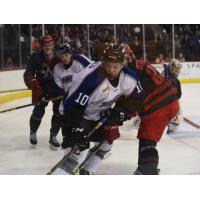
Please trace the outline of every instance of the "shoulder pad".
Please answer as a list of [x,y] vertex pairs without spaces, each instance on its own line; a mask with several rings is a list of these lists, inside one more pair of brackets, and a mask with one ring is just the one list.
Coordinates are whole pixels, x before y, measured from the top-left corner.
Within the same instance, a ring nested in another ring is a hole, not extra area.
[[84,67],[88,66],[91,62],[87,57],[81,54],[75,54],[77,55],[73,55],[73,59],[76,60],[81,63]]

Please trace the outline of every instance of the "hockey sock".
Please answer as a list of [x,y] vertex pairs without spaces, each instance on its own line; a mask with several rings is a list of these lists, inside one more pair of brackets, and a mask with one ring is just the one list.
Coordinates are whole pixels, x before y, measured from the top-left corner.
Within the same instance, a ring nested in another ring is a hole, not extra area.
[[157,142],[148,140],[140,139],[139,150],[139,158],[138,165],[141,172],[143,174],[149,175],[158,174],[158,168],[157,170],[159,159],[158,152],[156,148]]
[[[93,174],[95,174],[98,168],[101,164],[104,158],[105,154],[111,150],[112,146],[113,145],[111,145],[106,142],[104,142],[97,152],[91,156],[91,157],[88,161],[84,166],[83,168],[87,170]],[[88,153],[88,155],[92,152],[95,147],[93,147]],[[97,143],[95,146],[98,145]]]
[[41,119],[37,118],[32,115],[29,122],[30,124],[30,131],[34,133],[36,133],[41,123]]

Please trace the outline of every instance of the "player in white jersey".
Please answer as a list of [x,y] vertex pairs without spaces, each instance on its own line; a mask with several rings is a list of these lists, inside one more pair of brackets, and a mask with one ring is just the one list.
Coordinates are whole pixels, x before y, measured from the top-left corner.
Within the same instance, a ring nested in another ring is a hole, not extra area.
[[[66,92],[68,91],[71,85],[72,79],[73,74],[79,72],[85,68],[87,66],[93,62],[90,60],[85,56],[81,54],[72,54],[72,49],[70,45],[71,44],[65,43],[61,45],[56,49],[56,52],[60,60],[54,67],[54,71],[53,76],[54,74],[54,80],[57,86],[62,89]],[[57,138],[53,138],[53,142],[56,143],[58,143],[59,142],[55,139]],[[60,121],[62,121],[62,116],[60,116]],[[59,107],[58,105],[57,110]]]
[[69,89],[72,81],[72,78],[73,74],[79,72],[87,66],[93,62],[85,56],[81,54],[72,55],[72,49],[70,45],[71,44],[66,43],[64,44],[63,44],[57,49],[57,53],[60,59],[60,62],[54,66],[54,80],[57,85],[61,88],[65,90],[66,93]]
[[[66,154],[76,145],[78,145],[80,152],[79,153],[75,153],[63,164],[52,173],[55,174],[71,174],[74,168],[76,168],[85,158],[87,152],[86,151],[90,146],[90,141],[99,142],[106,140],[99,149],[91,158],[80,172],[80,174],[86,174],[95,173],[104,156],[112,148],[112,140],[108,139],[105,134],[104,134],[109,125],[108,123],[112,123],[112,127],[118,129],[117,125],[128,119],[129,115],[126,110],[116,107],[114,109],[110,109],[114,102],[121,96],[130,96],[137,97],[143,95],[142,90],[137,89],[137,76],[135,71],[123,67],[125,56],[120,47],[108,45],[103,54],[102,62],[94,63],[91,64],[79,73],[74,74],[71,86],[60,107],[61,114],[64,114],[64,136],[62,146]],[[101,118],[101,113],[109,113],[109,122],[100,128],[88,139],[87,134],[97,123]],[[113,138],[119,137],[115,134]]]

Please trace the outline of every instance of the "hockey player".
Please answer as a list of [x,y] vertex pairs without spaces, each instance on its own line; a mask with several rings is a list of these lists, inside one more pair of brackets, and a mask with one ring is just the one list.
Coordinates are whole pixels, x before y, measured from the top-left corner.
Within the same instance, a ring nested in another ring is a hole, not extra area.
[[[116,107],[113,109],[109,109],[113,104],[121,95],[128,96],[142,96],[142,91],[138,91],[136,86],[137,82],[137,77],[134,71],[127,68],[123,68],[124,58],[125,60],[124,54],[120,48],[109,44],[103,53],[102,62],[93,63],[80,72],[74,75],[70,90],[68,92],[63,101],[61,112],[64,111],[64,136],[62,146],[66,154],[76,145],[78,145],[81,152],[74,153],[67,161],[53,172],[53,174],[71,174],[74,168],[76,167],[85,159],[86,151],[90,146],[90,141],[100,142],[100,141],[105,140],[103,144],[95,154],[90,158],[90,162],[88,162],[80,172],[80,174],[86,174],[95,173],[105,154],[111,149],[113,140],[119,136],[117,124],[119,124],[128,118],[129,114],[123,109]],[[89,140],[87,137],[88,132],[95,126],[100,119],[102,112],[104,116],[108,114],[109,116],[109,123],[103,126],[94,133]],[[109,128],[114,128],[113,136],[104,134]]]
[[[67,92],[69,89],[70,88],[73,76],[73,74],[77,73],[84,69],[87,66],[93,62],[90,60],[85,56],[81,54],[77,54],[73,55],[72,52],[72,48],[70,44],[68,43],[64,43],[66,44],[62,44],[58,47],[56,51],[59,58],[60,58],[60,62],[55,65],[54,70],[54,80],[58,87],[59,87]],[[62,135],[63,133],[63,127],[62,129]]]
[[59,87],[65,90],[66,93],[69,89],[72,81],[73,74],[76,73],[80,72],[82,70],[87,66],[93,62],[90,60],[85,56],[81,54],[77,54],[73,55],[72,53],[72,49],[70,45],[71,44],[65,43],[66,44],[62,44],[57,50],[57,55],[59,56],[60,60],[60,62],[54,66],[54,80],[55,82],[58,86]]
[[[129,67],[136,69],[139,75],[139,85],[141,85],[144,91],[145,95],[143,102],[139,101],[136,101],[136,99],[130,98],[123,99],[121,102],[118,102],[120,106],[138,112],[141,120],[137,136],[139,140],[138,161],[138,167],[134,174],[139,174],[154,175],[159,174],[158,166],[159,158],[158,151],[156,147],[159,140],[160,140],[165,128],[168,124],[171,119],[176,116],[176,115],[179,110],[179,105],[177,93],[177,86],[174,85],[171,80],[165,80],[163,76],[158,72],[148,63],[143,61],[137,62],[137,65],[134,60],[134,62],[128,63]],[[126,51],[129,55],[132,54],[132,50],[126,46]]]
[[[30,142],[33,146],[37,144],[37,140],[36,133],[39,127],[45,112],[45,108],[48,104],[48,99],[59,96],[64,95],[64,90],[59,88],[55,83],[53,77],[53,70],[54,66],[58,63],[59,59],[55,54],[54,47],[54,42],[51,36],[47,35],[42,37],[41,42],[41,51],[35,53],[31,56],[24,74],[24,79],[25,83],[28,87],[28,88],[32,90],[32,103],[35,105],[32,114],[30,118]],[[60,114],[58,110],[60,104],[60,100],[54,100],[53,103],[53,115],[51,121],[50,137],[49,142],[53,147],[59,147],[60,145],[56,138],[60,128],[61,124]]]
[[[179,82],[178,78],[181,68],[180,62],[176,59],[174,59],[170,61],[169,64],[164,64],[164,76],[166,80],[171,80],[173,84],[177,89],[177,96],[180,100],[182,94],[180,80]],[[179,111],[177,114],[174,118],[172,118],[168,125],[167,134],[170,134],[175,132],[180,124],[182,117],[181,107]]]

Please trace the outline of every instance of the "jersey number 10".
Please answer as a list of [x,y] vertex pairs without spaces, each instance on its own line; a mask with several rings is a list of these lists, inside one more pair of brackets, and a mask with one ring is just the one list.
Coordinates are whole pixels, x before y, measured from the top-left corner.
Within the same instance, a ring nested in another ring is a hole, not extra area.
[[82,94],[84,93],[79,93],[79,97],[74,101],[76,102],[83,106],[84,105],[85,105],[89,98],[89,96]]

